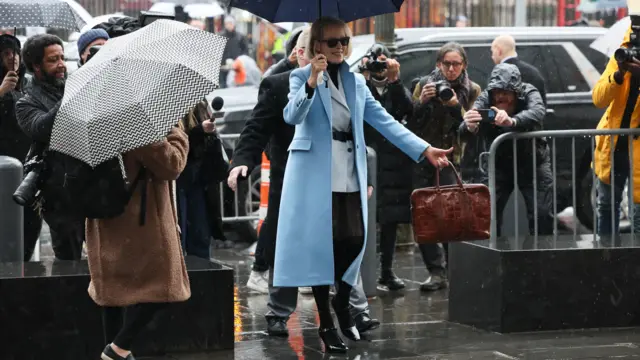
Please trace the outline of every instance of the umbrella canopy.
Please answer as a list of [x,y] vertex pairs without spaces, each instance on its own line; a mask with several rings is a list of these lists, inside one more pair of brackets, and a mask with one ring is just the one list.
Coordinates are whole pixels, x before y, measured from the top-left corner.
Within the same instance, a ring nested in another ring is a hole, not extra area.
[[[191,18],[203,18],[220,16],[225,13],[218,3],[194,3],[190,4],[184,5],[184,10]],[[148,10],[151,11],[175,15],[175,6],[180,5],[180,3],[172,2],[157,2]]]
[[0,0],[0,27],[6,28],[17,27],[40,27],[64,29],[75,31],[79,31],[86,24],[81,15],[67,1],[61,0]]
[[624,40],[624,38],[631,25],[631,21],[630,17],[625,17],[617,22],[603,35],[590,44],[590,47],[610,57],[614,56],[614,53],[620,46]]
[[159,20],[135,32],[112,39],[86,64],[68,78],[61,107],[55,120],[49,148],[76,158],[94,167],[124,152],[162,140],[176,123],[197,102],[219,86],[219,69],[226,38],[206,32],[180,22],[167,20]]
[[627,7],[627,0],[582,0],[577,10],[583,13],[595,13],[602,10],[616,8],[623,8]]
[[323,16],[329,16],[339,18],[346,22],[387,13],[391,13],[399,11],[404,0],[369,0],[367,1],[359,0],[278,0],[225,0],[229,7],[234,7],[246,10],[273,23],[284,22],[312,22]]

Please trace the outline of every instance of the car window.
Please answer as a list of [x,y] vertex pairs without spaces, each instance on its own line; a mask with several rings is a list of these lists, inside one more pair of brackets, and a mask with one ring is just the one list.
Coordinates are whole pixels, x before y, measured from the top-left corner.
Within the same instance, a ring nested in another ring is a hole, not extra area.
[[427,75],[435,69],[436,55],[436,51],[428,50],[422,50],[420,51],[415,51],[404,53],[398,56],[398,61],[401,67],[401,73],[403,84],[412,92],[414,91],[411,87],[413,81]]
[[464,46],[468,59],[468,64],[467,71],[469,79],[479,85],[483,89],[487,86],[490,75],[493,68],[495,66],[491,57],[491,49],[489,44],[485,45],[477,46]]
[[593,65],[601,74],[603,73],[609,60],[607,56],[598,51],[591,48],[590,45],[592,42],[592,40],[574,40],[573,42],[576,46],[587,58]]
[[590,91],[590,87],[581,72],[564,47],[560,44],[553,44],[541,46],[524,45],[518,46],[518,55],[520,59],[532,65],[538,69],[545,80],[547,93],[587,92]]

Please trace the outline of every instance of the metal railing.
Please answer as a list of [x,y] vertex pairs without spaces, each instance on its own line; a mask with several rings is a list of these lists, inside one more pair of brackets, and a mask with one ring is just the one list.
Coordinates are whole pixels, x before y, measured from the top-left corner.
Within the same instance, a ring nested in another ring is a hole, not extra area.
[[[498,216],[504,216],[497,213],[496,174],[496,163],[500,161],[497,156],[498,147],[508,141],[512,141],[513,167],[513,187],[515,206],[515,232],[516,242],[519,236],[518,221],[519,217],[518,196],[519,189],[518,178],[518,153],[517,141],[522,140],[531,140],[533,176],[533,213],[534,230],[532,235],[537,243],[538,237],[538,222],[537,165],[536,152],[537,142],[541,139],[547,140],[551,151],[550,156],[552,175],[553,197],[553,235],[554,247],[558,235],[557,180],[557,149],[556,138],[567,138],[571,141],[571,203],[573,207],[573,221],[578,225],[576,183],[577,170],[576,161],[576,140],[582,138],[590,138],[590,160],[595,152],[595,136],[608,136],[610,150],[611,174],[615,174],[615,163],[614,158],[616,145],[614,136],[627,136],[631,141],[628,141],[629,151],[629,179],[633,180],[633,143],[631,139],[640,136],[640,129],[635,129],[595,130],[589,129],[550,131],[540,131],[525,133],[510,133],[502,134],[493,141],[488,152],[480,155],[480,163],[482,168],[482,158],[488,155],[488,181],[491,197],[491,230],[490,247],[496,247],[498,232]],[[616,237],[616,224],[615,193],[615,176],[611,176],[611,204],[612,238]],[[633,189],[633,181],[628,181],[629,208],[630,212],[629,218],[633,219],[634,214]],[[593,206],[593,238],[594,244],[597,240],[597,230],[598,214],[595,206]],[[592,189],[596,189],[596,174],[591,170],[591,181]],[[578,236],[578,226],[573,226],[573,239],[576,240]],[[632,239],[635,231],[632,223],[631,230]]]
[[[219,186],[220,206],[220,212],[222,215],[222,221],[226,223],[250,222],[259,220],[260,179],[260,175],[254,176],[248,175],[246,179],[238,181],[238,188],[235,192],[230,189],[225,181],[222,181]],[[224,147],[230,148],[233,151],[241,134],[220,134],[219,136]],[[229,162],[228,154],[223,148],[223,156],[225,161]]]

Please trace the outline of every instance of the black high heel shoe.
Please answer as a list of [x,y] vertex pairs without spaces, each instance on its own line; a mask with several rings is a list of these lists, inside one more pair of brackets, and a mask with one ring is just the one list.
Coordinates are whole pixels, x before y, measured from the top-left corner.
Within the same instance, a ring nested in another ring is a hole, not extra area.
[[356,327],[355,321],[351,315],[348,307],[344,309],[337,309],[335,301],[332,301],[332,305],[336,314],[341,331],[343,335],[352,341],[357,341],[361,340],[360,334]]
[[339,335],[335,328],[319,328],[319,335],[321,339],[324,344],[326,353],[347,353],[348,348],[342,340]]

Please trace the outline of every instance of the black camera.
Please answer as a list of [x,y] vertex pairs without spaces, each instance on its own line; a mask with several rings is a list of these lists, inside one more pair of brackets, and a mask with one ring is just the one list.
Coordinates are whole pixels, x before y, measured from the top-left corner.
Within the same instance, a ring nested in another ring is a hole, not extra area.
[[631,62],[634,58],[640,60],[640,15],[631,15],[631,31],[629,44],[629,48],[620,48],[615,51],[614,57],[617,62]]
[[93,45],[89,50],[89,55],[88,55],[86,60],[85,63],[89,61],[94,55],[98,53],[98,52],[102,47],[102,45]]
[[450,85],[447,81],[443,80],[433,83],[435,84],[436,96],[438,98],[445,102],[447,102],[453,98],[455,94]]
[[40,186],[40,180],[42,172],[44,168],[44,159],[40,156],[36,155],[27,162],[24,166],[24,170],[26,175],[21,183],[14,193],[13,195],[13,199],[18,205],[25,206],[31,206],[35,203]]
[[386,52],[388,52],[384,46],[379,44],[375,44],[365,56],[369,60],[363,65],[358,66],[360,72],[368,71],[372,73],[380,73],[387,69],[388,65],[385,61],[377,61],[378,57]]

